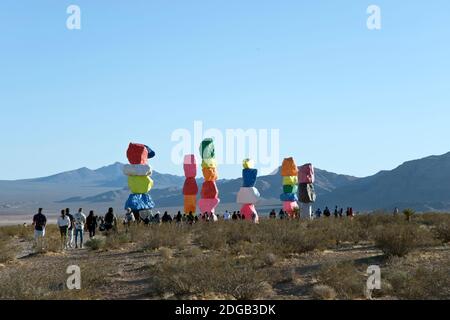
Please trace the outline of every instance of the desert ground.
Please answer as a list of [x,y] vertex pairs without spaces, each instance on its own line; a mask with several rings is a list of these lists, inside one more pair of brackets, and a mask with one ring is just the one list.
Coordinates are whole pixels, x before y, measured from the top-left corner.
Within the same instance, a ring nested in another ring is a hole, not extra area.
[[[88,299],[117,300],[165,299],[202,300],[225,299],[248,300],[268,299],[273,300],[289,300],[432,299],[450,299],[450,214],[427,213],[413,215],[409,222],[403,215],[372,214],[350,218],[322,218],[314,221],[262,219],[258,226],[244,221],[235,221],[212,223],[151,225],[134,225],[128,230],[119,224],[116,232],[98,235],[90,241],[85,233],[86,246],[82,249],[61,250],[60,237],[56,225],[48,226],[46,242],[42,250],[34,245],[32,228],[20,225],[0,227],[0,299],[32,299],[40,300],[67,299],[84,300]],[[66,273],[68,266],[79,265],[81,272],[81,290],[68,290],[66,283],[70,275]],[[381,290],[367,290],[368,266],[379,266],[381,270]]]

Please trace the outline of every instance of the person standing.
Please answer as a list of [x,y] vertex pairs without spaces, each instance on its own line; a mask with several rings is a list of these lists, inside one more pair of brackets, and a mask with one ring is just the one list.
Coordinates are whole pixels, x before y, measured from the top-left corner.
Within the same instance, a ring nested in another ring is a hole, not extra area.
[[74,232],[74,218],[72,214],[70,214],[70,210],[71,209],[67,208],[65,210],[66,215],[70,220],[71,223],[70,224],[68,230],[68,237],[67,235],[68,242],[68,246],[69,248],[73,248]]
[[335,218],[338,218],[339,215],[338,206],[335,206],[334,214]]
[[178,213],[175,218],[176,222],[177,225],[181,225],[181,224],[183,220],[183,214],[182,216],[181,211],[178,211]]
[[46,216],[42,213],[44,209],[40,208],[39,208],[37,214],[33,216],[33,221],[32,225],[34,226],[34,236],[36,244],[36,246],[38,250],[42,250],[44,245],[44,241],[46,228],[47,220]]
[[113,229],[115,229],[117,220],[114,214],[114,210],[113,208],[109,208],[109,209],[105,216],[104,221],[105,231],[108,232]]
[[315,213],[316,218],[319,219],[321,218],[322,212],[320,208],[318,208]]
[[61,249],[66,251],[67,247],[67,241],[68,229],[71,223],[69,218],[65,215],[65,210],[61,210],[61,215],[58,217],[57,221],[57,225],[60,231],[61,239]]
[[89,233],[89,237],[91,238],[95,237],[98,222],[97,220],[97,216],[95,216],[94,211],[91,210],[87,218],[86,219],[86,225]]
[[270,213],[269,217],[271,218],[269,219],[276,219],[276,211],[273,209]]
[[75,227],[74,225],[75,231],[75,248],[78,248],[78,237],[80,240],[80,247],[82,250],[83,246],[83,238],[84,230],[86,222],[86,217],[84,213],[82,208],[80,208],[78,212],[74,216],[74,221]]
[[167,213],[169,212],[165,211],[165,213],[163,215],[162,219],[162,223],[166,224],[168,223],[172,223],[173,219],[171,215]]
[[231,216],[229,212],[227,211],[225,211],[224,216],[224,221],[229,221],[231,218]]
[[394,214],[393,212],[394,216],[398,216],[399,214],[399,209],[397,206],[394,210]]

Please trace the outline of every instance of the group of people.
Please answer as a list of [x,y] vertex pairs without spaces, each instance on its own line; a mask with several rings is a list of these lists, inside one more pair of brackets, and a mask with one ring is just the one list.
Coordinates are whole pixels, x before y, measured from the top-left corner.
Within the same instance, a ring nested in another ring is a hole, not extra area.
[[[74,249],[83,248],[84,242],[84,233],[88,231],[90,239],[96,236],[97,231],[108,233],[117,230],[117,226],[118,220],[114,213],[114,209],[110,208],[104,216],[98,217],[92,209],[86,217],[82,207],[75,214],[71,214],[69,208],[62,210],[57,220],[57,226],[60,230],[62,249]],[[214,213],[206,213],[198,215],[192,212],[183,215],[179,210],[175,216],[171,216],[166,210],[162,216],[159,211],[153,215],[151,211],[134,211],[127,209],[123,218],[123,223],[127,230],[134,223],[147,225],[152,224],[156,224],[175,223],[179,225],[184,223],[191,225],[201,221],[205,222],[230,221],[244,220],[245,218],[240,211],[231,212],[227,211],[221,216]],[[34,233],[36,242],[39,247],[42,247],[45,236],[47,223],[47,217],[43,214],[43,210],[41,207],[33,218]],[[327,206],[323,211],[319,208],[315,213],[315,218],[321,218],[322,216],[329,217],[333,216],[330,210]],[[280,210],[278,217],[280,220],[293,218],[287,212]],[[344,216],[344,208],[338,209],[337,205],[333,213],[336,218]],[[348,217],[354,217],[353,208],[347,207],[345,214]],[[272,210],[269,215],[269,219],[277,219],[277,215],[276,211]],[[251,218],[254,223],[260,222],[258,217],[255,213]]]
[[[117,222],[113,208],[110,208],[104,216],[100,217],[96,216],[92,209],[87,216],[86,216],[81,207],[75,214],[71,214],[69,208],[61,210],[61,212],[56,223],[61,236],[61,243],[62,249],[74,249],[83,248],[84,242],[84,233],[89,231],[89,237],[92,238],[96,236],[97,229],[108,232],[116,226]],[[34,235],[38,248],[42,248],[44,241],[46,232],[47,218],[44,214],[42,208],[39,208],[38,213],[33,216]]]
[[[317,209],[315,213],[315,217],[317,218],[321,218],[323,216],[322,215],[326,217],[331,217],[332,215],[331,211],[327,206],[322,213],[320,208]],[[335,209],[333,214],[335,218],[343,218],[344,216],[344,209],[342,208],[339,209],[338,206],[335,206]],[[354,217],[353,207],[347,207],[347,208],[345,212],[345,216],[350,218]]]

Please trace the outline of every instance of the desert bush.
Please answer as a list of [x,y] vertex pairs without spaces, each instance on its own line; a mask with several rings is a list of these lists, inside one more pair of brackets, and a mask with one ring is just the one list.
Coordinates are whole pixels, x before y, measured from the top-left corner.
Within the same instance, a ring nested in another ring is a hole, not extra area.
[[8,241],[4,240],[0,240],[0,263],[5,263],[15,259],[17,252],[18,248],[14,246]]
[[414,224],[399,223],[395,224],[380,226],[376,229],[374,234],[375,238],[375,245],[385,254],[389,256],[397,256],[401,257],[406,255],[413,250],[432,243],[432,237],[429,231]]
[[358,270],[352,262],[341,262],[339,263],[333,263],[324,265],[317,274],[317,277],[320,285],[325,285],[335,290],[338,298],[347,300],[352,299],[360,298],[364,297],[364,292],[366,283],[366,279],[363,273]]
[[335,300],[337,296],[336,291],[331,287],[324,285],[317,285],[313,287],[313,297],[318,300]]
[[445,221],[436,226],[433,230],[433,231],[435,235],[436,239],[440,240],[443,243],[449,243],[450,241],[450,222]]
[[159,252],[161,256],[164,260],[168,260],[172,259],[173,255],[173,250],[169,248],[160,248]]
[[13,270],[8,270],[0,273],[0,299],[29,300],[51,300],[60,299],[64,300],[71,299],[91,299],[97,297],[96,291],[102,286],[107,284],[108,280],[108,273],[111,272],[111,266],[97,262],[80,262],[79,264],[81,271],[81,290],[68,290],[66,284],[68,276],[66,272],[68,265],[62,261],[53,262],[51,268],[42,268],[42,266],[28,265],[18,267]]
[[430,265],[423,263],[409,263],[403,259],[397,259],[388,269],[387,271],[383,273],[386,280],[390,285],[390,294],[400,299],[419,300],[446,300],[450,299],[450,266],[447,261],[439,262],[435,261]]
[[256,299],[264,295],[269,275],[253,264],[251,260],[243,259],[236,259],[231,256],[222,256],[211,255],[207,256],[202,256],[191,259],[178,259],[151,266],[152,280],[152,286],[157,294],[162,295],[169,293],[181,298],[186,295],[213,293],[227,295],[239,300],[247,300]]
[[101,239],[97,238],[92,238],[85,243],[85,247],[86,247],[94,251],[100,250],[100,249],[104,247],[105,241]]
[[187,243],[189,228],[181,228],[172,224],[166,224],[168,225],[143,226],[139,226],[134,230],[129,231],[131,242],[137,243],[141,250],[155,250],[164,247],[182,249],[186,247]]
[[265,257],[264,261],[266,266],[273,266],[277,263],[278,259],[278,257],[276,255],[272,253],[268,253]]

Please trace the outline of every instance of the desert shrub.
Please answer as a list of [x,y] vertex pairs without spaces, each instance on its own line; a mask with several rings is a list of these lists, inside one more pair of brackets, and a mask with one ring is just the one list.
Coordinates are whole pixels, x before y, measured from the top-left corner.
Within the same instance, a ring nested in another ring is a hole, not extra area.
[[269,266],[273,266],[277,263],[278,259],[278,258],[275,254],[271,253],[267,253],[269,254],[266,254],[265,259],[264,258],[265,265]]
[[0,240],[0,263],[3,263],[8,262],[16,258],[17,250],[18,250],[16,246],[11,245],[9,241],[4,240]]
[[0,273],[0,299],[30,300],[81,299],[87,299],[96,298],[96,292],[100,286],[107,284],[108,273],[111,272],[111,266],[106,264],[102,264],[97,261],[93,262],[80,262],[79,264],[81,271],[81,290],[68,290],[66,284],[68,276],[67,271],[68,264],[59,261],[52,263],[52,268],[44,268],[33,265],[27,265],[18,267],[14,270],[10,270]]
[[169,248],[160,248],[159,252],[161,256],[164,260],[168,260],[172,259],[173,255],[173,251]]
[[331,287],[324,285],[317,285],[313,287],[313,295],[314,299],[319,300],[335,300],[337,296],[336,291]]
[[405,263],[404,259],[399,259],[391,265],[386,272],[383,273],[386,280],[390,285],[390,294],[400,299],[419,300],[446,300],[450,299],[450,268],[448,261],[440,262],[433,262],[430,266],[425,263],[414,264]]
[[172,248],[183,249],[187,245],[188,233],[188,228],[181,228],[175,225],[171,224],[166,224],[168,225],[142,226],[138,227],[137,231],[130,231],[132,242],[137,243],[141,250],[155,250],[164,247],[168,248]]
[[0,227],[0,239],[4,239],[5,240],[16,237],[17,238],[27,240],[32,240],[33,238],[33,231],[32,227],[27,227],[20,225],[16,226],[8,226]]
[[262,244],[271,252],[276,252],[280,255],[300,254],[328,247],[332,241],[325,232],[317,232],[317,230],[313,228],[308,228],[308,224],[298,221],[263,221],[257,228],[256,239],[254,240]]
[[429,231],[414,224],[399,223],[390,225],[380,226],[375,231],[375,245],[385,254],[389,256],[397,256],[401,257],[406,255],[413,250],[432,243],[432,238]]
[[102,239],[96,238],[92,238],[85,243],[85,247],[86,247],[94,251],[100,250],[100,249],[104,247],[105,243],[106,242]]
[[162,295],[170,293],[178,297],[182,297],[186,295],[213,293],[227,295],[239,300],[247,300],[260,298],[265,292],[269,275],[261,270],[253,264],[251,260],[243,259],[236,259],[231,256],[220,256],[211,255],[207,256],[201,256],[191,259],[178,259],[151,266],[152,282],[152,286],[157,294]]
[[103,248],[107,250],[111,250],[118,249],[122,248],[124,245],[130,243],[130,237],[128,234],[124,233],[110,233],[110,234],[106,236],[104,241]]
[[360,298],[364,297],[364,293],[366,282],[364,274],[359,271],[352,262],[342,262],[338,263],[333,263],[324,265],[317,274],[317,277],[320,285],[325,285],[335,290],[338,298],[347,300],[352,299]]
[[443,243],[449,243],[450,241],[450,222],[445,221],[436,226],[433,230],[435,237]]

